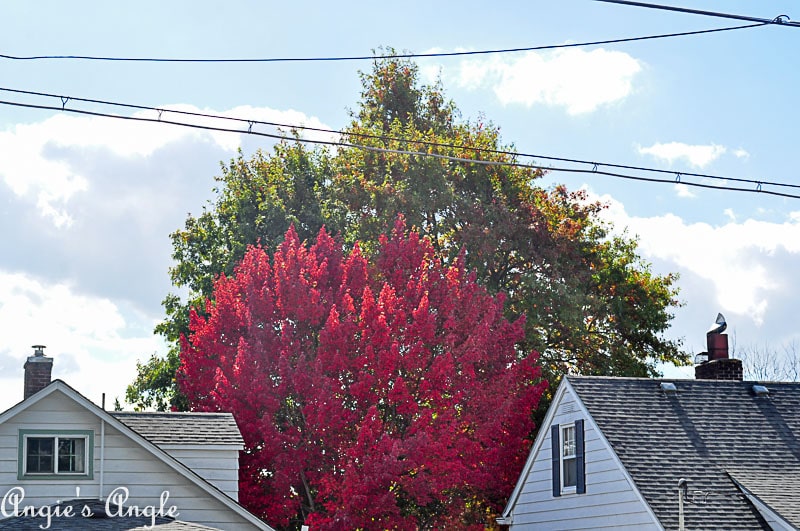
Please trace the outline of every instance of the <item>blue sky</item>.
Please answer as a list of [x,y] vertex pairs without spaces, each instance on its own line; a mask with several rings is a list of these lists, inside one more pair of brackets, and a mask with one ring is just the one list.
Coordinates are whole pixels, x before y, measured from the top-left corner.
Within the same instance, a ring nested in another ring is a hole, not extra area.
[[[140,124],[0,105],[0,326],[1,408],[22,397],[22,365],[33,343],[45,343],[56,360],[53,372],[92,399],[120,397],[134,376],[135,361],[166,349],[151,329],[163,316],[159,302],[171,289],[166,269],[171,265],[168,234],[181,226],[188,211],[197,214],[211,194],[220,161],[229,160],[240,147],[248,154],[258,147],[269,149],[269,140],[235,134],[211,134],[172,126]],[[438,76],[466,119],[486,118],[501,127],[503,140],[523,153],[717,175],[729,178],[795,183],[800,107],[795,99],[800,76],[790,59],[800,40],[800,28],[770,26],[704,35],[550,51],[419,60],[422,76],[429,82]],[[367,56],[382,45],[417,53],[541,46],[710,29],[745,24],[734,21],[581,0],[555,2],[458,3],[296,2],[6,2],[0,8],[0,54],[207,58]],[[703,335],[719,310],[725,314],[738,349],[764,345],[777,351],[797,340],[797,271],[800,264],[800,199],[630,181],[597,175],[551,172],[544,181],[585,189],[609,205],[606,215],[620,229],[639,236],[642,254],[657,273],[679,272],[682,302],[669,336],[683,339],[690,353],[704,350]],[[359,70],[369,70],[370,62],[187,64],[0,59],[0,87],[339,129],[345,125],[360,93]],[[787,1],[707,1],[682,4],[693,8],[771,18],[784,14],[800,20],[800,5]],[[59,105],[60,101],[0,93],[0,100]],[[693,373],[667,368],[669,376]]]

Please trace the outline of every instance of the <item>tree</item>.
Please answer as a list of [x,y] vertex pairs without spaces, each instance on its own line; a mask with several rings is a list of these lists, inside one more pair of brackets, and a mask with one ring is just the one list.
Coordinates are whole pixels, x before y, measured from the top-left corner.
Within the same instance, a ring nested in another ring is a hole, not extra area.
[[191,312],[191,335],[182,342],[179,383],[194,410],[233,412],[246,442],[240,470],[240,498],[245,506],[278,527],[291,528],[310,522],[314,529],[396,529],[482,528],[503,505],[523,465],[530,446],[531,414],[543,390],[535,355],[523,356],[515,346],[524,336],[524,317],[510,323],[503,316],[503,295],[489,295],[466,270],[462,256],[445,265],[429,240],[406,228],[400,217],[389,238],[382,236],[370,261],[357,244],[345,255],[340,244],[322,229],[311,247],[304,245],[291,227],[271,260],[263,245],[249,248],[231,276],[221,275],[203,314]]
[[800,381],[800,345],[797,340],[793,340],[780,346],[780,348],[765,343],[761,345],[755,344],[740,347],[737,343],[734,335],[731,355],[742,359],[744,378],[760,381],[788,381],[795,382]]
[[[380,234],[390,231],[398,213],[428,238],[447,264],[462,256],[466,266],[491,293],[507,292],[505,311],[508,318],[527,315],[524,350],[540,352],[545,375],[554,384],[563,373],[632,376],[656,376],[658,362],[689,363],[680,343],[664,337],[678,303],[675,275],[655,275],[637,253],[636,239],[613,235],[613,228],[600,218],[604,205],[587,200],[585,192],[571,192],[560,186],[547,190],[536,184],[543,173],[520,165],[513,147],[502,144],[498,128],[481,118],[475,123],[462,120],[454,103],[445,98],[441,85],[421,85],[416,65],[406,60],[382,59],[362,79],[361,101],[342,137],[358,147],[342,147],[334,152],[307,149],[300,143],[280,143],[269,156],[259,152],[250,161],[241,156],[223,169],[218,199],[197,218],[188,216],[185,229],[173,234],[175,266],[170,270],[174,284],[191,292],[186,301],[173,295],[164,300],[168,318],[157,328],[173,345],[188,328],[189,307],[211,295],[213,280],[221,273],[229,274],[248,246],[259,242],[272,250],[292,222],[303,239],[313,235],[323,223],[349,249],[360,240],[363,254],[370,256]],[[178,361],[177,347],[164,358],[155,357],[140,367],[137,379],[129,388],[128,400],[146,408],[160,404],[183,407],[173,385]]]
[[[345,232],[345,241],[370,240],[376,232],[388,230],[396,213],[402,213],[452,259],[465,248],[467,267],[477,271],[478,280],[493,292],[508,292],[507,316],[527,314],[526,348],[539,351],[551,382],[565,373],[632,376],[654,376],[658,362],[688,363],[689,359],[678,343],[662,337],[673,316],[668,309],[678,305],[674,275],[656,276],[636,253],[636,240],[611,235],[611,227],[598,217],[605,206],[588,200],[584,192],[569,192],[563,187],[546,190],[533,184],[543,173],[520,165],[512,148],[501,145],[499,129],[481,120],[474,124],[460,121],[454,104],[445,100],[440,85],[418,87],[416,66],[408,62],[388,60],[376,62],[373,73],[363,76],[362,104],[347,131],[350,141],[370,149],[340,149],[334,161],[334,178],[331,184],[331,202],[350,217],[338,222]],[[424,151],[436,157],[418,156],[407,151]]]
[[269,156],[258,150],[249,160],[241,153],[227,164],[221,166],[222,174],[215,179],[222,184],[214,190],[219,194],[216,203],[210,208],[205,207],[198,217],[188,216],[183,230],[177,230],[171,236],[175,266],[169,270],[174,285],[189,290],[188,300],[182,300],[175,294],[168,295],[163,302],[167,318],[154,329],[173,346],[164,358],[154,354],[144,363],[137,363],[137,379],[127,387],[126,399],[140,408],[185,410],[188,405],[176,387],[176,371],[179,365],[179,345],[181,335],[189,332],[189,308],[201,308],[205,299],[211,295],[215,279],[222,273],[230,275],[249,245],[258,243],[274,250],[292,223],[302,238],[313,237],[325,223],[321,208],[320,191],[329,174],[327,167],[329,162],[324,153],[308,151],[302,144],[280,143]]

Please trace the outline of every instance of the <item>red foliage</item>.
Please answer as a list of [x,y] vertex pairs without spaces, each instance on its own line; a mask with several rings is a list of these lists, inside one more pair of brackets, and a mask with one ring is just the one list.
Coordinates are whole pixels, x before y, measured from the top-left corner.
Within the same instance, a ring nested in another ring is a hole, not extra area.
[[277,527],[294,527],[303,520],[315,529],[408,529],[479,524],[506,501],[530,447],[531,415],[543,390],[534,356],[520,357],[514,346],[524,335],[522,319],[512,323],[503,318],[503,298],[488,295],[465,270],[462,259],[447,267],[436,257],[430,242],[407,230],[400,218],[390,238],[383,237],[374,264],[369,264],[357,247],[346,256],[324,229],[308,248],[290,228],[272,261],[261,247],[251,247],[231,278],[219,278],[205,318],[192,311],[190,339],[182,342],[179,384],[196,411],[233,411],[247,445],[241,459],[240,498],[244,505]]

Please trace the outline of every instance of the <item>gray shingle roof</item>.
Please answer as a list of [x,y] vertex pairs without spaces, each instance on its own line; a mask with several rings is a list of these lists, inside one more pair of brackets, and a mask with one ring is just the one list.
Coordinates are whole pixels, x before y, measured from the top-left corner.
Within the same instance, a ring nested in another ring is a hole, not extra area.
[[[800,527],[800,481],[795,480],[798,470],[781,470],[778,466],[769,470],[755,470],[743,468],[728,468],[728,472],[731,477],[762,502],[777,512],[787,521],[796,527]],[[787,474],[794,474],[793,480],[787,481]]]
[[243,440],[232,413],[163,412],[109,412],[117,419],[156,445],[181,444],[197,445],[214,444],[222,444],[243,445]]
[[[689,480],[689,502],[685,506],[686,529],[768,529],[758,513],[747,500],[731,478],[733,477],[790,523],[800,529],[800,404],[800,383],[766,383],[770,396],[756,396],[752,390],[753,382],[697,380],[663,380],[570,376],[568,379],[662,524],[669,530],[678,527],[678,481],[682,478]],[[675,382],[677,393],[664,393],[659,386],[662,381]]]

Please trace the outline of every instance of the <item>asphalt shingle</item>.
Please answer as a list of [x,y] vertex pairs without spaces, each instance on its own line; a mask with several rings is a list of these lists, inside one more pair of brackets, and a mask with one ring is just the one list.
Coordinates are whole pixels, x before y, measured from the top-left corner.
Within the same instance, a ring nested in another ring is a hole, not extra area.
[[[755,382],[696,380],[664,380],[570,376],[568,379],[662,524],[669,529],[678,527],[678,481],[682,478],[688,480],[688,497],[685,510],[686,529],[764,529],[768,527],[734,482],[733,477],[793,525],[800,528],[800,510],[797,503],[800,483],[800,383],[765,383],[769,396],[757,396],[752,389]],[[660,386],[661,381],[673,382],[678,390],[674,393],[665,393]]]
[[201,445],[206,444],[224,444],[243,445],[243,440],[232,413],[155,412],[109,412],[117,419],[156,445],[175,444]]

